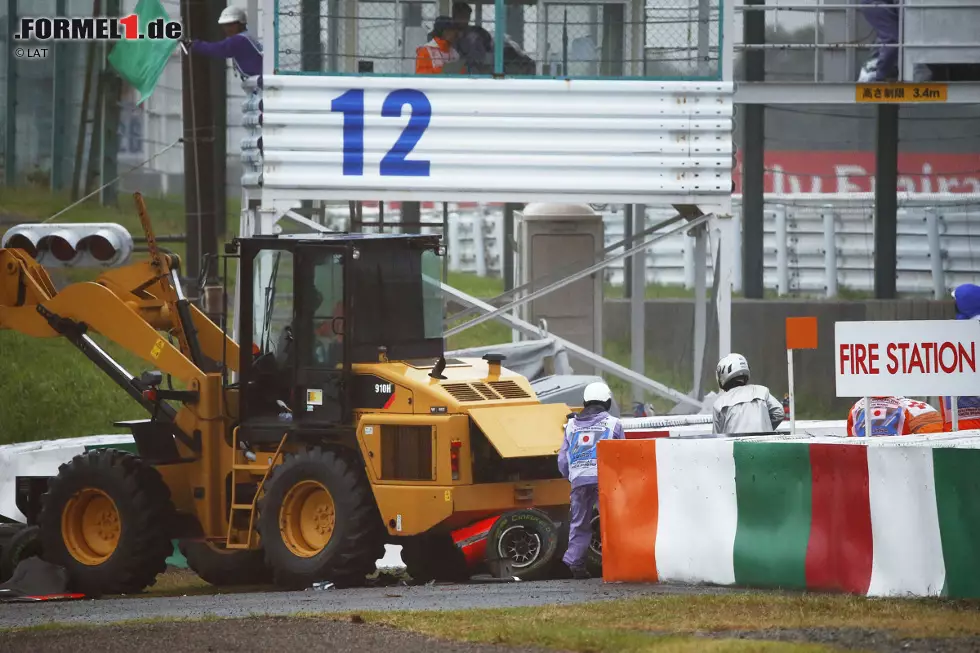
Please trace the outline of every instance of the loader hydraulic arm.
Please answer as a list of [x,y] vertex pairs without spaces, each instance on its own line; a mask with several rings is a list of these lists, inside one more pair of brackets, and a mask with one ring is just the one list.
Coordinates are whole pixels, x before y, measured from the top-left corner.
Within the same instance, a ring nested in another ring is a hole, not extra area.
[[[37,338],[65,337],[136,397],[142,384],[116,363],[87,335],[89,331],[98,333],[149,363],[153,368],[180,380],[188,388],[199,386],[207,372],[214,372],[223,361],[231,371],[238,371],[239,347],[211,320],[182,296],[176,273],[179,263],[175,256],[163,253],[157,248],[141,196],[136,194],[137,205],[150,248],[151,258],[122,267],[107,269],[95,281],[72,284],[58,291],[44,267],[27,251],[10,247],[0,249],[0,329],[9,329]],[[176,338],[178,346],[171,344],[166,334]]]

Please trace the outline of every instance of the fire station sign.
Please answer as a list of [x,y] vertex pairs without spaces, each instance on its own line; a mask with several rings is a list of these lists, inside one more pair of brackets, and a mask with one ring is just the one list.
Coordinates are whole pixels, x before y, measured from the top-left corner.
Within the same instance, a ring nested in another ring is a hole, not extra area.
[[978,372],[978,354],[980,350],[980,321],[968,320],[837,322],[835,326],[835,361],[836,393],[838,397],[888,396],[894,395],[917,396],[971,396],[980,394],[980,376]]

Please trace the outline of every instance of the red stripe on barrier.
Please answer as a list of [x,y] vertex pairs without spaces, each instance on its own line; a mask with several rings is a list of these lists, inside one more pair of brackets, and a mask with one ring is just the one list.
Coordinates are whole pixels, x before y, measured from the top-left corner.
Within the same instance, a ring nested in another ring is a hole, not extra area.
[[657,491],[656,441],[639,440],[603,440],[598,445],[599,507],[603,557],[602,575],[605,581],[654,582],[659,581],[655,555],[659,506]]
[[867,458],[867,447],[832,444],[812,444],[810,448],[812,484],[812,502],[811,527],[805,567],[807,587],[811,589],[833,590],[866,594],[870,585],[873,555],[873,543],[871,523]]
[[670,436],[670,432],[665,430],[637,430],[633,431],[625,431],[624,433],[625,439],[629,440],[638,439],[665,438]]

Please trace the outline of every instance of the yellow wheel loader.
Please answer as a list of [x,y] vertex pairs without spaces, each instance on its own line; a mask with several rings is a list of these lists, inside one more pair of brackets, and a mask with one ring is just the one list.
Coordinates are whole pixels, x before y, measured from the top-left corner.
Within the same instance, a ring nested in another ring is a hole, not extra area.
[[[405,545],[405,559],[430,570],[444,564],[448,577],[458,575],[449,531],[512,509],[535,506],[554,513],[568,509],[569,484],[558,475],[556,459],[568,406],[539,402],[526,379],[503,368],[500,356],[447,360],[444,356],[440,245],[438,236],[341,234],[260,236],[233,240],[224,253],[239,262],[239,345],[181,294],[177,257],[157,248],[140,196],[136,197],[150,253],[149,259],[103,272],[96,281],[71,284],[58,292],[36,255],[65,248],[53,233],[45,245],[10,236],[0,254],[0,327],[39,338],[64,337],[147,410],[149,418],[120,424],[131,429],[139,455],[112,449],[90,451],[69,461],[24,504],[36,503],[44,557],[68,570],[73,589],[92,595],[138,592],[153,584],[172,551],[171,538],[178,539],[192,569],[214,584],[254,583],[270,579],[283,588],[302,588],[325,579],[344,587],[364,582],[387,542]],[[97,333],[145,360],[151,370],[133,375],[101,349],[89,334]],[[110,248],[93,235],[92,252]]]

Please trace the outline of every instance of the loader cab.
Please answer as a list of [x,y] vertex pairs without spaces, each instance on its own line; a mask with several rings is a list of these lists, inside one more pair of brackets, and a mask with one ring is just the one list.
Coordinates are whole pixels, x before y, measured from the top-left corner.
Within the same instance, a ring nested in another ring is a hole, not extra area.
[[441,290],[442,261],[438,236],[338,234],[255,236],[236,240],[241,262],[240,340],[241,400],[240,417],[243,438],[253,441],[278,441],[285,431],[300,431],[303,435],[330,436],[353,426],[351,394],[352,364],[415,359],[436,359],[443,354],[443,304]]

